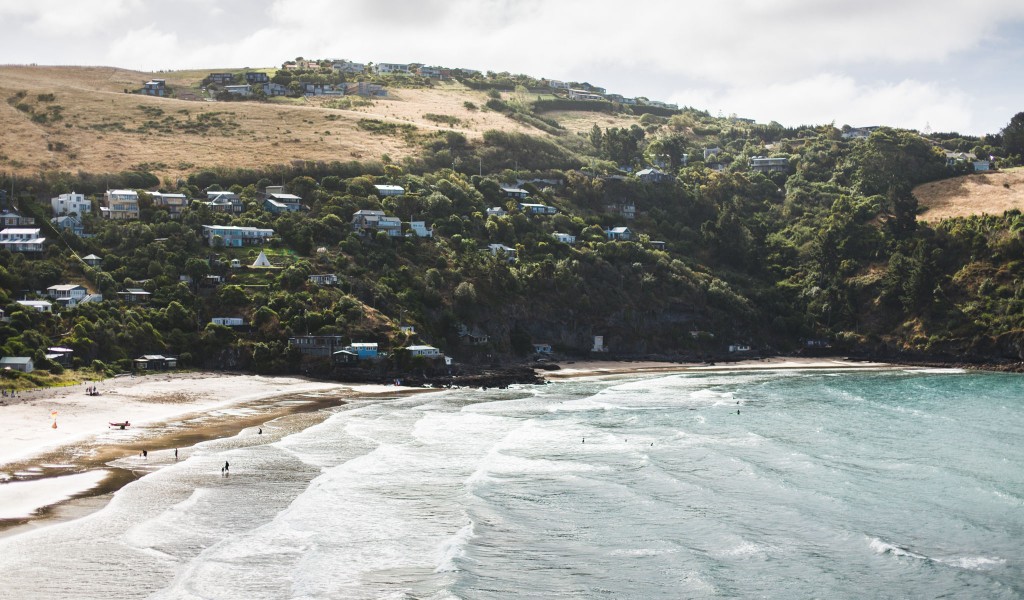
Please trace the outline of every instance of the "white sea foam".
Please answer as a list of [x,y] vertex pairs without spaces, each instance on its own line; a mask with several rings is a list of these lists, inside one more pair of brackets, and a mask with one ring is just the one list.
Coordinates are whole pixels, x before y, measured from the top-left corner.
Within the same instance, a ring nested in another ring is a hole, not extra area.
[[982,571],[990,570],[1000,565],[1006,564],[1007,560],[999,558],[992,558],[980,556],[974,557],[961,557],[946,559],[940,559],[939,562],[963,569],[969,570]]
[[465,549],[474,536],[474,528],[472,520],[470,523],[463,527],[454,535],[443,542],[438,549],[437,554],[438,555],[437,566],[434,572],[454,572],[459,570],[455,564],[455,561],[465,556]]
[[916,553],[900,546],[887,542],[876,537],[870,539],[869,546],[873,551],[879,554],[888,554],[893,556],[908,557],[923,560],[933,560],[924,555]]

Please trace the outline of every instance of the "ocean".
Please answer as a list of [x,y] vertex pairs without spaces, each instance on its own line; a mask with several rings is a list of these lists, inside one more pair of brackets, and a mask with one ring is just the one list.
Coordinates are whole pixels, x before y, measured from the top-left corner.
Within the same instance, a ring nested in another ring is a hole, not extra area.
[[229,437],[182,450],[182,458],[119,489],[104,508],[84,517],[0,538],[0,599],[159,599],[362,598],[417,599],[582,598],[1023,598],[1024,589],[1024,411],[1019,374],[889,369],[868,371],[789,370],[736,372],[694,372],[566,381],[501,390],[454,390],[333,407],[328,414],[294,414]]

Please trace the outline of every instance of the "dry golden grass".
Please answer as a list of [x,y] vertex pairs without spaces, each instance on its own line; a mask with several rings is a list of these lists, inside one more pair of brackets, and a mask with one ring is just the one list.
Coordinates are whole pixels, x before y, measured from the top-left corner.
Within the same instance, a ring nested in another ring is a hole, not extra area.
[[914,192],[923,211],[919,218],[924,221],[933,222],[948,218],[983,214],[1000,215],[1004,212],[1013,209],[1024,210],[1024,167],[993,172],[973,174],[924,184],[915,188]]
[[[374,119],[415,125],[421,133],[454,128],[473,139],[489,129],[538,132],[494,112],[465,109],[467,99],[482,107],[487,97],[456,85],[442,85],[432,89],[392,89],[388,98],[373,100],[372,105],[344,111],[323,106],[331,100],[322,98],[278,103],[192,101],[127,94],[152,78],[165,78],[168,86],[183,92],[217,69],[181,72],[145,73],[107,67],[64,67],[0,66],[0,126],[6,132],[0,152],[0,171],[27,175],[49,170],[98,173],[119,171],[145,163],[156,175],[172,180],[202,167],[256,167],[288,163],[294,160],[338,161],[379,159],[384,153],[397,160],[415,153],[417,149],[400,136],[372,135],[356,126],[360,119]],[[34,122],[30,113],[15,108],[13,104],[23,103],[39,114],[55,104],[63,108],[61,120],[43,123]],[[185,132],[181,128],[213,112],[222,125],[203,132]],[[451,128],[423,118],[425,113],[455,116],[460,122]],[[146,121],[172,121],[171,132],[145,127]],[[55,101],[39,101],[38,95],[53,93]],[[25,92],[23,100],[14,99],[18,92]]]

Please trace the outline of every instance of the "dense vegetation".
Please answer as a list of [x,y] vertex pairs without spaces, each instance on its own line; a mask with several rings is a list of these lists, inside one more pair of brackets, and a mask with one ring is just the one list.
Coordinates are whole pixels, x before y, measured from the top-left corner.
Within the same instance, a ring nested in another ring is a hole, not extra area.
[[[74,349],[74,366],[124,371],[139,354],[177,355],[184,366],[280,373],[327,369],[287,345],[290,335],[337,334],[353,342],[375,341],[392,350],[416,341],[433,344],[464,364],[527,356],[542,341],[569,355],[587,354],[594,335],[602,335],[616,355],[721,356],[732,343],[783,353],[828,344],[836,351],[891,356],[899,352],[977,362],[1020,361],[1024,353],[1024,217],[1019,213],[950,220],[932,226],[917,221],[913,185],[966,172],[967,165],[948,166],[944,150],[994,155],[1002,167],[1021,163],[1024,117],[1017,115],[1002,134],[980,138],[879,128],[865,138],[849,138],[832,126],[791,128],[716,117],[687,108],[670,116],[644,114],[637,125],[570,134],[526,105],[500,99],[493,109],[536,117],[550,137],[491,131],[473,143],[457,132],[420,133],[369,119],[359,127],[380,135],[403,135],[423,146],[418,158],[393,163],[294,163],[267,170],[197,170],[186,181],[162,182],[143,170],[118,174],[44,173],[31,180],[0,178],[10,203],[42,227],[50,243],[41,258],[0,250],[0,306],[10,320],[0,324],[0,355],[35,357],[37,367],[62,370],[43,357],[49,345]],[[117,187],[179,192],[200,200],[211,190],[230,189],[241,196],[246,211],[235,217],[195,203],[177,220],[141,193],[141,220],[115,223],[98,219],[98,210],[84,218],[87,237],[57,232],[49,226],[49,198],[72,191],[90,194],[97,205],[104,189]],[[213,248],[199,237],[204,223],[268,227],[277,233],[266,249],[276,269],[230,268],[232,259],[251,265],[261,248]],[[349,223],[361,208],[433,225],[435,238],[358,236]],[[14,302],[61,283],[81,283],[106,299],[50,314],[37,313]],[[309,209],[275,216],[261,208],[264,187],[283,182]],[[518,181],[534,202],[558,208],[556,216],[526,214],[500,188]],[[153,294],[145,305],[121,303],[116,292],[140,286]],[[751,157],[785,158],[785,169],[764,173],[751,170]],[[632,241],[609,241],[605,229],[625,225],[636,234]],[[211,324],[211,317],[243,316],[248,326],[240,329]],[[644,182],[632,172],[659,165],[665,180]],[[373,184],[402,185],[406,195],[380,198]],[[309,274],[337,273],[339,286],[316,286]],[[516,259],[486,251],[490,243],[516,249]],[[80,259],[90,253],[103,257],[102,267],[89,267]],[[577,236],[573,246],[553,239],[555,231]],[[403,323],[416,326],[415,337],[398,332]],[[489,207],[503,207],[508,215],[488,216]],[[219,275],[224,283],[206,283],[208,275]],[[634,205],[637,218],[623,216]]]

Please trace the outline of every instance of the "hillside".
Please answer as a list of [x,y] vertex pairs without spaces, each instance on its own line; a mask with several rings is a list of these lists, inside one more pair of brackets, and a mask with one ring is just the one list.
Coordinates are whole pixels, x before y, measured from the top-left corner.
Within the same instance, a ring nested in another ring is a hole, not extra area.
[[1000,171],[968,175],[926,183],[914,189],[914,193],[922,209],[919,219],[930,222],[936,222],[946,218],[985,214],[1000,215],[1007,210],[1024,210],[1024,168],[1019,167]]
[[[1024,358],[1024,215],[1011,209],[1021,186],[1020,154],[1000,136],[925,135],[901,129],[765,124],[690,108],[567,98],[527,75],[472,74],[444,84],[423,77],[362,75],[388,85],[388,98],[300,96],[312,84],[279,72],[291,95],[260,101],[224,101],[165,99],[125,93],[155,75],[177,92],[199,93],[208,71],[150,74],[103,68],[0,67],[0,123],[7,128],[0,164],[1,207],[22,213],[7,219],[20,226],[0,243],[0,355],[36,357],[42,370],[62,371],[44,355],[50,346],[73,349],[72,366],[113,373],[128,370],[140,354],[176,355],[183,366],[386,379],[388,374],[448,370],[406,350],[413,345],[431,344],[461,365],[487,366],[529,358],[538,346],[574,358],[602,345],[617,356],[722,360],[740,352],[827,352],[990,364],[1015,364]],[[75,283],[103,299],[36,313],[33,302]],[[377,343],[388,361],[355,365],[332,351],[353,343]],[[961,177],[974,162],[949,163],[958,155],[996,156],[997,173]],[[81,195],[54,228],[51,200],[70,204],[70,191]],[[965,206],[992,216],[940,220]],[[309,355],[310,335],[333,340]],[[207,200],[225,190],[232,195],[216,206]],[[252,265],[263,250],[273,265]]]
[[[401,136],[372,134],[358,127],[359,120],[372,119],[413,126],[419,131],[456,130],[475,140],[488,130],[516,131],[544,135],[497,112],[466,109],[466,101],[483,107],[487,99],[483,92],[469,90],[455,83],[439,84],[429,89],[390,89],[388,97],[365,101],[367,105],[344,109],[330,108],[331,99],[302,98],[263,103],[191,101],[124,93],[154,77],[165,78],[170,88],[195,88],[208,72],[147,73],[104,67],[68,67],[2,66],[0,76],[0,126],[6,133],[0,156],[0,171],[23,175],[49,170],[102,173],[143,165],[160,178],[173,180],[201,167],[255,168],[288,163],[294,160],[339,161],[379,159],[386,154],[396,161],[415,153],[416,149]],[[451,128],[423,116],[442,115],[454,118]],[[49,93],[54,98],[39,100]]]

